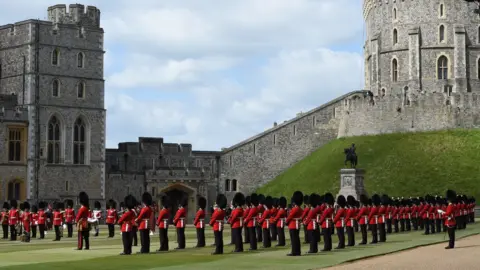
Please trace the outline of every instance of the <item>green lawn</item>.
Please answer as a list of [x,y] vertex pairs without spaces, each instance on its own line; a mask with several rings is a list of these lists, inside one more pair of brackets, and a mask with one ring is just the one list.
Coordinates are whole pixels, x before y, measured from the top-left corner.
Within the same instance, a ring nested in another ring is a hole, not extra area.
[[[50,239],[40,240],[34,240],[30,243],[13,242],[2,240],[0,244],[0,268],[4,269],[41,270],[70,269],[100,269],[104,270],[133,269],[270,269],[311,269],[325,267],[360,258],[393,252],[417,246],[425,245],[444,241],[445,233],[425,236],[419,232],[403,233],[388,235],[387,242],[383,244],[351,247],[343,250],[298,257],[290,257],[284,256],[289,252],[289,248],[277,248],[261,249],[255,252],[245,252],[241,254],[231,254],[232,246],[225,246],[225,255],[217,256],[210,255],[212,247],[197,249],[192,248],[196,241],[194,229],[188,228],[187,233],[187,249],[182,251],[171,251],[167,253],[155,253],[147,255],[117,256],[123,249],[118,231],[114,239],[107,239],[105,235],[106,230],[102,227],[101,235],[91,241],[91,250],[75,251],[76,239],[63,238],[61,242],[51,242],[52,232],[46,236]],[[480,223],[469,225],[467,230],[457,231],[457,238],[480,233]],[[151,250],[158,249],[158,235],[154,235],[152,239]],[[170,231],[170,248],[173,249],[176,245],[174,241],[175,233]],[[207,245],[213,242],[211,230],[207,230]],[[229,235],[227,231],[224,236],[225,243],[229,243]],[[308,248],[305,244],[302,248],[302,252],[306,252]],[[139,251],[139,247],[134,247],[134,252]],[[360,233],[356,233],[357,239]]]
[[257,192],[274,196],[284,195],[289,199],[295,190],[299,190],[309,193],[315,192],[322,193],[329,191],[335,194],[339,191],[339,170],[344,167],[343,163],[344,159],[343,149],[349,147],[352,142],[356,144],[359,161],[358,168],[366,169],[365,188],[369,194],[384,193],[393,196],[422,196],[426,193],[444,195],[445,191],[450,188],[480,198],[480,175],[478,171],[480,159],[480,130],[458,130],[421,133],[410,133],[355,137],[335,140],[325,145],[286,171],[264,186],[258,189]]

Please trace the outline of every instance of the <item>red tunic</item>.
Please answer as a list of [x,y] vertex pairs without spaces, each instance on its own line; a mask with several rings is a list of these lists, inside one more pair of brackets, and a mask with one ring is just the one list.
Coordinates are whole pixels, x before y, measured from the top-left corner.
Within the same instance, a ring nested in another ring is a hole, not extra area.
[[257,225],[257,221],[258,211],[256,207],[252,207],[248,212],[248,214],[245,220],[246,224],[247,222],[247,227],[255,227]]
[[286,214],[286,210],[283,208],[279,208],[275,217],[274,218],[273,222],[275,222],[277,227],[283,229],[285,225]]
[[129,211],[124,212],[120,219],[118,220],[118,224],[122,225],[121,226],[121,232],[131,232],[133,228],[133,224],[135,219],[135,215],[133,211],[131,210],[127,210]]
[[38,225],[45,225],[46,219],[46,215],[44,211],[45,210],[39,210],[38,213]]
[[228,221],[229,224],[231,224],[231,228],[235,229],[236,228],[242,228],[243,226],[243,208],[239,207],[237,207],[232,211],[231,216]]
[[23,225],[24,230],[29,233],[30,232],[31,224],[31,213],[26,211],[22,213],[22,217],[21,218]]
[[159,228],[162,229],[167,229],[169,225],[169,221],[170,215],[169,211],[167,208],[163,208],[160,212],[156,222]]
[[116,209],[108,209],[107,211],[106,224],[115,224],[115,223],[118,218]]
[[219,208],[217,209],[216,209],[212,215],[209,225],[213,227],[213,231],[223,231],[223,226],[225,215],[225,211]]
[[387,214],[386,210],[387,210],[385,206],[381,206],[378,208],[379,224],[383,224],[386,223],[386,218]]
[[316,221],[318,210],[319,212],[319,208],[313,208],[308,211],[308,214],[303,220],[304,225],[307,227],[307,230],[316,230],[317,226],[317,221]]
[[445,221],[444,223],[447,227],[451,228],[456,226],[455,213],[455,209],[456,211],[454,204],[450,203],[449,204],[444,214]]
[[321,224],[321,228],[323,229],[330,228],[333,226],[333,222],[332,217],[334,213],[334,209],[332,207],[328,206],[323,210],[321,217],[320,216],[319,223]]
[[178,209],[175,216],[173,220],[173,222],[176,226],[176,228],[184,228],[186,224],[186,211],[184,207]]
[[53,225],[56,226],[61,226],[63,221],[63,213],[62,213],[59,211],[54,211],[53,214]]
[[341,207],[337,209],[335,216],[333,220],[333,224],[334,223],[336,228],[341,228],[345,227],[345,220],[346,212],[344,208]]
[[274,207],[273,206],[271,210],[270,208],[270,224],[275,224],[274,218],[275,218],[278,211],[278,208]]
[[346,224],[347,227],[353,227],[354,225],[355,214],[356,210],[354,208],[350,208],[346,210],[346,214],[345,219],[347,221]]
[[194,226],[199,229],[201,229],[205,228],[204,220],[205,218],[205,212],[204,210],[200,208],[197,212],[196,215],[194,219]]
[[79,210],[77,214],[76,219],[77,226],[79,226],[79,230],[83,231],[88,229],[88,222],[89,210],[87,207],[83,206],[79,209]]
[[370,212],[368,217],[369,223],[370,225],[377,224],[378,224],[378,208],[376,207],[371,207]]
[[8,225],[9,221],[8,216],[8,211],[2,211],[1,214],[2,221],[2,225]]
[[247,207],[244,209],[243,219],[244,223],[243,221],[243,226],[246,227],[247,227],[247,224],[246,219],[249,213],[250,209],[251,208]]
[[19,222],[19,214],[17,209],[11,209],[9,212],[9,224],[10,226],[15,225]]
[[270,221],[271,213],[270,209],[265,209],[259,221],[259,225],[260,223],[263,229],[268,229],[270,224]]
[[32,222],[32,226],[37,226],[38,224],[38,213],[31,213],[31,217],[32,221],[31,224]]
[[299,229],[300,229],[300,225],[302,221],[302,217],[303,209],[298,206],[294,206],[290,211],[290,212],[287,218],[286,219],[286,223],[288,224],[288,228],[292,230]]
[[138,224],[138,228],[139,230],[143,230],[150,229],[150,224],[149,226],[150,219],[151,213],[152,215],[152,211],[151,207],[147,206],[144,206],[141,210],[139,214],[135,220],[135,223]]
[[368,223],[368,219],[369,211],[368,207],[364,206],[360,208],[356,217],[357,222],[358,221],[360,225],[367,225]]
[[75,212],[74,209],[70,208],[66,208],[68,209],[65,209],[65,222],[68,224],[72,224],[74,221],[75,216]]

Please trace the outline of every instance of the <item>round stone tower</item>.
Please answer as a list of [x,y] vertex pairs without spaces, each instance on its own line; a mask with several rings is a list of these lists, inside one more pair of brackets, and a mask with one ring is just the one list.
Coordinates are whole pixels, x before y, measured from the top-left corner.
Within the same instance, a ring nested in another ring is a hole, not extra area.
[[455,93],[480,92],[480,16],[475,11],[477,4],[459,0],[363,0],[363,12],[365,23],[366,40],[364,45],[365,67],[365,87],[378,96],[393,95],[405,95],[408,93],[437,93],[442,92],[448,95]]

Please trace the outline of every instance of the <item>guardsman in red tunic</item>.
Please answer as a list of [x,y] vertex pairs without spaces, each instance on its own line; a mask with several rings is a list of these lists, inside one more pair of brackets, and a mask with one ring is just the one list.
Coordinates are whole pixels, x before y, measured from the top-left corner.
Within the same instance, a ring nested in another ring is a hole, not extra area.
[[259,200],[259,204],[257,206],[257,219],[256,226],[257,242],[263,242],[263,232],[261,224],[258,222],[261,218],[263,213],[266,209],[265,208],[265,197],[263,194],[259,194],[258,196]]
[[224,226],[225,212],[223,209],[227,207],[227,198],[222,194],[218,194],[217,196],[215,209],[211,217],[209,225],[213,227],[213,229],[215,240],[215,251],[211,254],[214,255],[223,254],[223,232]]
[[378,224],[379,238],[379,242],[386,242],[386,224],[388,215],[387,210],[387,209],[389,202],[389,198],[387,195],[383,195],[381,199],[381,203],[378,209],[379,222]]
[[429,217],[430,231],[432,234],[436,233],[435,220],[435,216],[437,213],[435,205],[435,197],[431,196],[430,198],[429,205],[429,210],[428,208],[429,213]]
[[66,203],[67,208],[65,210],[65,221],[67,228],[67,236],[68,238],[72,238],[73,236],[73,224],[75,220],[75,212],[73,208],[73,200],[67,200]]
[[311,208],[307,215],[308,216],[303,219],[303,224],[306,226],[308,234],[308,238],[310,242],[310,248],[307,254],[313,254],[318,252],[318,239],[317,234],[316,236],[318,226],[317,221],[317,215],[320,208],[317,208],[318,205],[320,200],[320,196],[314,193],[313,193],[308,197],[309,201],[308,204]]
[[310,243],[309,242],[309,236],[308,232],[307,227],[306,225],[303,225],[306,219],[311,208],[309,202],[309,195],[304,195],[304,200],[303,198],[304,204],[304,206],[302,216],[302,225],[304,233],[304,244]]
[[411,207],[412,225],[414,231],[418,230],[418,214],[417,210],[418,202],[417,198],[412,198],[411,201]]
[[38,209],[36,205],[32,205],[34,206],[31,206],[31,229],[32,235],[31,233],[31,238],[36,238],[37,229],[38,223]]
[[8,239],[9,222],[8,215],[10,206],[9,206],[8,202],[4,202],[3,207],[1,214],[2,221],[3,237],[2,239]]
[[347,246],[355,246],[355,239],[354,226],[355,222],[356,212],[355,208],[356,202],[355,198],[353,196],[349,195],[348,197],[347,195],[347,206],[345,219],[346,221],[346,229],[348,242],[347,240]]
[[55,232],[55,237],[53,241],[60,241],[60,227],[62,226],[63,220],[63,214],[60,210],[60,204],[61,203],[57,202],[55,204],[54,202],[53,220],[53,224]]
[[235,246],[234,252],[243,252],[243,243],[242,236],[243,220],[244,212],[243,207],[245,203],[245,197],[241,192],[236,193],[233,199],[233,204],[234,208],[228,221],[231,225],[233,236],[233,242]]
[[197,212],[193,223],[196,228],[197,242],[196,248],[197,247],[198,248],[205,247],[205,210],[207,202],[205,198],[201,197],[200,199],[199,197],[198,204],[199,208]]
[[89,250],[89,232],[90,230],[88,221],[89,211],[89,196],[83,191],[79,193],[78,199],[81,206],[78,212],[75,221],[77,225],[78,237],[77,246],[77,250],[82,250],[83,246],[83,242],[85,242],[85,250]]
[[455,207],[454,203],[456,199],[456,192],[452,190],[447,190],[446,195],[446,197],[448,201],[448,205],[446,210],[443,214],[443,216],[445,220],[444,222],[448,232],[449,238],[449,245],[444,249],[453,249],[455,245],[455,231],[456,227],[455,212]]
[[142,202],[143,204],[141,210],[135,220],[135,222],[138,226],[138,230],[140,234],[141,244],[141,251],[136,253],[140,254],[145,254],[150,253],[150,224],[149,224],[152,213],[151,204],[152,206],[153,200],[151,194],[145,191],[142,196]]
[[249,250],[257,250],[257,237],[256,232],[257,222],[258,212],[257,208],[258,204],[258,196],[256,193],[252,193],[250,197],[250,209],[244,221],[246,223],[249,230],[249,235],[250,239],[249,240],[250,246]]
[[358,244],[361,245],[366,245],[367,243],[367,233],[368,219],[369,213],[368,202],[368,198],[365,194],[361,194],[360,196],[360,200],[361,206],[356,217],[357,222],[359,223],[362,236],[362,241]]
[[301,256],[301,244],[299,234],[301,227],[303,210],[300,206],[302,205],[304,197],[303,193],[299,191],[295,191],[292,198],[292,204],[293,206],[288,215],[286,219],[286,223],[289,229],[291,242],[291,253],[287,254],[287,256]]
[[276,246],[285,246],[285,233],[284,228],[286,223],[285,222],[287,214],[286,210],[287,202],[286,198],[284,197],[280,197],[279,201],[279,205],[277,213],[273,220],[277,227],[277,230],[278,242]]
[[156,222],[159,229],[160,247],[157,251],[161,252],[162,251],[167,251],[169,250],[168,239],[168,229],[170,217],[170,213],[169,209],[170,205],[169,198],[166,196],[162,196],[161,201],[162,207],[160,211]]
[[17,234],[16,227],[19,222],[19,214],[17,208],[17,201],[15,200],[11,200],[10,203],[11,208],[9,212],[9,216],[10,236],[10,241],[16,241],[17,237]]
[[250,243],[249,228],[248,230],[247,222],[245,222],[246,217],[247,217],[250,210],[251,201],[250,200],[250,196],[246,196],[245,198],[244,213],[243,218],[244,240],[244,244]]
[[325,207],[319,219],[319,223],[322,229],[324,240],[324,247],[322,251],[331,251],[332,247],[332,243],[331,234],[332,230],[330,229],[334,226],[332,217],[334,214],[334,210],[333,206],[335,201],[333,196],[331,193],[327,193],[324,195],[324,199]]
[[136,217],[133,209],[135,206],[136,199],[131,195],[129,195],[124,198],[124,203],[127,209],[123,212],[121,217],[118,221],[118,223],[121,227],[123,247],[123,251],[120,255],[132,255],[132,234],[133,224]]
[[270,226],[271,210],[273,206],[273,199],[271,196],[267,196],[264,202],[264,205],[265,209],[260,219],[259,218],[259,223],[262,229],[263,237],[262,236],[263,242],[263,247],[266,248],[272,247],[271,246]]
[[24,202],[23,205],[23,209],[24,211],[22,213],[21,220],[23,227],[23,231],[25,238],[24,237],[24,242],[30,242],[31,231],[32,217],[31,213],[30,212],[30,206],[28,202]]
[[46,219],[47,219],[45,211],[45,206],[46,206],[45,202],[41,202],[43,201],[39,202],[38,220],[39,238],[40,239],[44,239],[45,235],[46,225]]
[[107,203],[106,223],[108,227],[108,238],[113,238],[115,234],[115,225],[117,222],[118,217],[116,209],[116,204],[114,200],[112,199],[110,199]]
[[400,231],[400,232],[404,232],[405,230],[405,201],[403,197],[399,199],[400,204],[399,211]]
[[277,241],[277,230],[276,223],[272,221],[275,217],[277,213],[278,209],[279,199],[277,198],[273,198],[273,205],[271,210],[270,211],[271,217],[269,222],[270,224],[270,229],[271,241]]
[[443,218],[441,213],[439,212],[442,212],[437,210],[442,210],[442,203],[443,199],[439,196],[436,199],[436,203],[435,207],[436,211],[436,230],[439,234],[442,230],[442,224]]
[[406,226],[405,230],[408,232],[411,231],[412,215],[412,203],[411,198],[405,200],[405,228]]
[[337,199],[337,208],[334,216],[333,223],[335,226],[337,232],[338,240],[339,238],[338,246],[334,249],[344,249],[345,247],[345,228],[346,222],[345,218],[347,212],[345,208],[347,203],[346,199],[343,195],[339,195]]
[[[132,244],[133,246],[137,246],[138,244],[138,238],[137,234],[138,230],[138,224],[134,222],[133,221],[132,228],[132,239],[133,237]],[[139,206],[140,206],[139,202],[138,202],[135,197],[136,202],[135,200],[135,206],[132,210],[135,215],[135,219],[137,217],[140,212],[140,210]]]
[[183,198],[180,202],[178,209],[175,216],[173,220],[173,224],[176,226],[177,232],[177,239],[178,247],[174,248],[178,250],[185,249],[185,237],[186,215],[186,211],[185,207],[187,206],[187,198]]
[[424,200],[424,204],[422,209],[420,213],[422,217],[424,229],[425,229],[424,235],[428,235],[430,234],[430,216],[429,212],[430,206],[429,202],[430,200],[430,195],[426,195]]
[[370,210],[369,217],[369,225],[371,226],[372,234],[372,242],[369,244],[374,244],[378,243],[378,226],[380,217],[379,216],[379,212],[381,201],[381,199],[379,195],[375,194],[372,197],[372,206]]

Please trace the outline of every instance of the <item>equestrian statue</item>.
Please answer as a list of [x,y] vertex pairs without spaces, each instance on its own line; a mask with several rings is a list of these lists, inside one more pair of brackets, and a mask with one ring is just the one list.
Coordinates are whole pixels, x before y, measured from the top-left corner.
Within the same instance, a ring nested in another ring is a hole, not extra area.
[[347,162],[350,162],[350,168],[356,168],[357,163],[358,159],[357,158],[355,144],[351,144],[353,145],[349,148],[345,148],[344,150],[345,158],[344,165],[347,166]]

